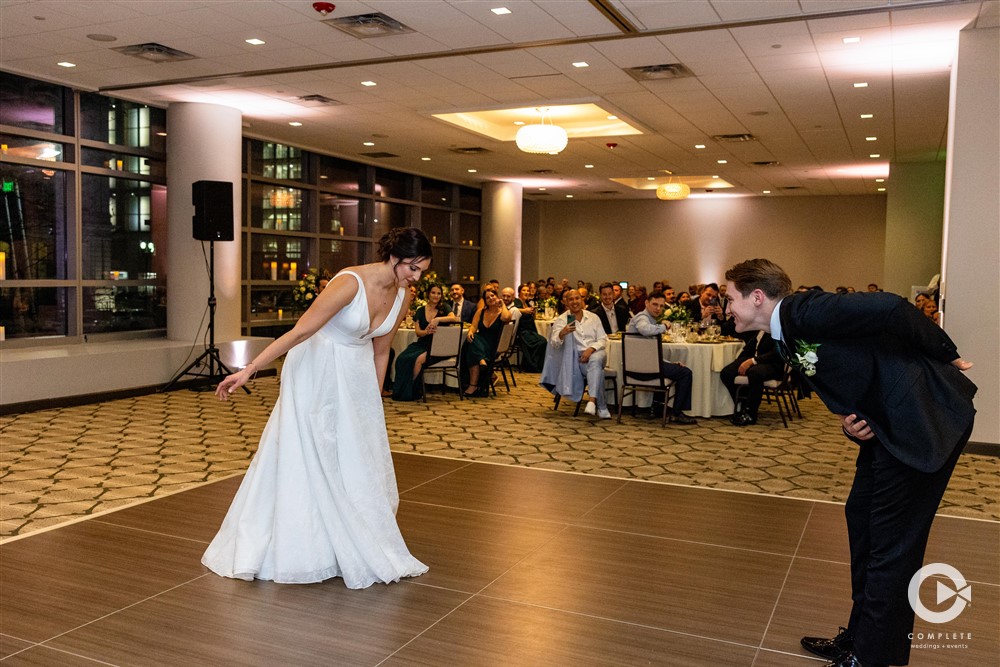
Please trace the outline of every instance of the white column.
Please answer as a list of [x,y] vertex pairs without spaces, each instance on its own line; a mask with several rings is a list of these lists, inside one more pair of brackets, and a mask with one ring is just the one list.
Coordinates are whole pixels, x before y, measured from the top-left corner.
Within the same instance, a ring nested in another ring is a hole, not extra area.
[[516,288],[521,279],[522,196],[524,187],[519,183],[505,182],[490,182],[483,185],[482,198],[481,254],[480,259],[482,282],[495,278],[500,281],[502,287],[510,286]]
[[[238,109],[212,104],[190,103],[172,103],[167,110],[167,201],[168,235],[167,259],[168,339],[189,341],[202,340],[199,331],[209,298],[209,279],[200,241],[193,239],[192,183],[201,180],[233,182],[234,242],[215,242],[216,341],[229,341],[240,337],[241,305],[240,221],[241,217],[241,150],[242,116]],[[204,242],[206,255],[210,244]]]
[[960,31],[958,55],[952,69],[946,180],[942,284],[943,326],[957,344],[962,356],[975,364],[968,375],[980,387],[975,402],[978,410],[972,442],[1000,444],[1000,342],[1000,217],[1000,118],[1000,76],[997,65],[997,55],[1000,51],[1000,28],[985,28]]

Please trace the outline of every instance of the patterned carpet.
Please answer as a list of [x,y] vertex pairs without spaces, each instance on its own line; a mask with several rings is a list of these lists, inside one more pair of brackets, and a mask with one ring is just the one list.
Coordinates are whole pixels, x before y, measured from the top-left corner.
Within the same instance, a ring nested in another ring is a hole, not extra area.
[[[398,451],[666,483],[841,502],[845,500],[853,477],[854,448],[840,433],[839,422],[815,399],[801,402],[804,418],[783,429],[774,406],[763,405],[758,426],[738,429],[724,419],[700,419],[698,426],[660,426],[659,421],[625,415],[621,424],[572,414],[574,406],[566,401],[554,412],[550,395],[537,386],[538,375],[517,374],[518,384],[508,395],[501,387],[497,398],[460,401],[456,393],[432,393],[427,403],[385,403],[392,449]],[[0,417],[0,539],[7,539],[240,473],[247,467],[279,388],[276,376],[255,380],[252,393],[221,404],[211,394],[183,390],[87,405]],[[939,514],[1000,521],[1000,458],[966,454],[959,462]]]

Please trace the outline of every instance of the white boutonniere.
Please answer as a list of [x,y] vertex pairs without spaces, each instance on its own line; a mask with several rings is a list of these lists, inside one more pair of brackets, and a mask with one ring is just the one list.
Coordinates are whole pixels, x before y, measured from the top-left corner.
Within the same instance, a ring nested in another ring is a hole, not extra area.
[[799,368],[800,368],[804,375],[811,377],[817,373],[816,365],[819,360],[817,351],[821,344],[810,344],[800,340],[796,342],[796,349],[792,363]]

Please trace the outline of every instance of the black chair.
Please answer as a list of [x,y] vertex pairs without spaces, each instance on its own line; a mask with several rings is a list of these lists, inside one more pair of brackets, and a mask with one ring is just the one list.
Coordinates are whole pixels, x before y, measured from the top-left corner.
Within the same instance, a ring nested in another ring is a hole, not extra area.
[[[439,326],[432,339],[428,358],[437,358],[434,362],[424,366],[421,372],[421,386],[423,401],[426,402],[426,390],[425,377],[428,370],[442,371],[442,384],[444,388],[448,376],[455,376],[456,382],[460,387],[460,370],[461,354],[464,336],[463,327],[458,325],[449,326]],[[463,392],[459,390],[460,399],[463,398]]]
[[[802,416],[796,394],[796,390],[792,381],[792,367],[785,363],[782,380],[768,380],[763,383],[765,397],[769,405],[773,397],[783,423],[784,427],[788,429],[788,421],[793,420],[793,412],[800,420]],[[743,393],[749,382],[746,376],[737,375],[734,382],[737,388],[736,393],[736,402],[739,403]]]
[[663,395],[663,405],[662,424],[666,426],[668,404],[674,393],[672,381],[664,377],[661,372],[662,348],[662,341],[660,336],[647,337],[637,333],[625,333],[622,337],[622,392],[618,404],[618,422],[621,422],[622,407],[627,394],[632,396],[632,410],[634,416],[638,392],[645,392]]
[[[516,387],[516,382],[510,360],[513,350],[513,345],[516,335],[517,323],[513,320],[504,324],[501,333],[493,366],[494,369],[499,369],[507,391],[509,394],[510,388],[507,378],[507,372],[510,371],[510,382]],[[496,396],[496,383],[491,377],[491,387],[494,397]]]

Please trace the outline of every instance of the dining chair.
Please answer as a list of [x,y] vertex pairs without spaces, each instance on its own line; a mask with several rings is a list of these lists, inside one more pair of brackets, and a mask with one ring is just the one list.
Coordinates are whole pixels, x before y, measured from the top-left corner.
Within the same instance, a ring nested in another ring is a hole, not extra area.
[[625,333],[622,337],[622,371],[621,396],[618,402],[618,423],[621,422],[622,409],[626,395],[632,395],[632,411],[634,417],[638,393],[643,392],[663,395],[663,404],[662,425],[667,424],[668,404],[674,393],[673,382],[663,376],[661,371],[662,349],[662,340],[660,336],[647,337],[637,333]]
[[[437,359],[432,363],[425,365],[421,373],[421,390],[423,401],[426,402],[426,385],[424,379],[428,370],[442,371],[442,387],[446,388],[447,377],[452,376],[456,379],[456,384],[460,386],[460,364],[462,347],[464,336],[463,327],[458,325],[439,326],[432,339],[428,358]],[[464,398],[463,392],[459,390],[460,400]]]
[[[493,366],[495,369],[499,369],[507,391],[509,394],[510,388],[507,378],[508,370],[510,374],[510,382],[516,387],[516,382],[510,360],[513,350],[513,344],[516,334],[517,323],[513,320],[503,325]],[[491,387],[494,397],[496,396],[496,381],[491,377]]]
[[[793,370],[790,365],[785,364],[782,380],[768,380],[763,383],[764,391],[764,396],[770,404],[773,397],[783,423],[784,427],[788,429],[788,421],[793,420],[793,412],[800,419],[802,418],[792,377]],[[736,403],[738,404],[746,387],[749,383],[747,376],[737,375],[734,381],[736,388]]]

